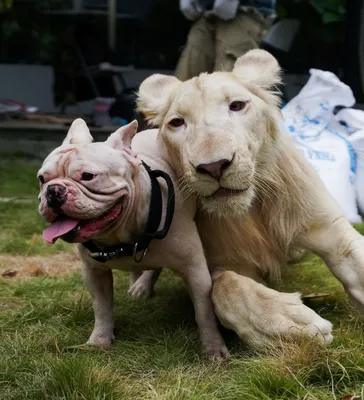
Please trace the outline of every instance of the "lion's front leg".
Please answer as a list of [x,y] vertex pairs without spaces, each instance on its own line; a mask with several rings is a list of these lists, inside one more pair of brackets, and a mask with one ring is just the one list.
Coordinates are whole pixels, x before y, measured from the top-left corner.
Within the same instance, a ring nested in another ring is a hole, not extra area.
[[310,231],[306,239],[307,247],[322,258],[335,276],[342,283],[354,306],[364,315],[364,237],[359,234],[343,216],[329,225],[322,226]]
[[249,277],[240,275],[230,271],[220,272],[214,275],[212,297],[217,317],[224,326],[235,331],[240,337],[251,345],[258,348],[277,345],[283,337],[298,338],[303,335],[314,338],[326,343],[332,343],[332,324],[322,318],[315,312],[303,304],[298,293],[282,293],[269,288]]

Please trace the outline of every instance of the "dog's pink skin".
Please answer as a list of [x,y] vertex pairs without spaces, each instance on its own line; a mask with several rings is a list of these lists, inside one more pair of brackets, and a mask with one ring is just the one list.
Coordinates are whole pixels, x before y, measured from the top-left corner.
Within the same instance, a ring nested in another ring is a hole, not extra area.
[[[48,208],[47,201],[44,195],[49,185],[61,185],[67,187],[67,201],[62,207],[63,212],[73,218],[78,219],[93,219],[99,217],[105,210],[105,202],[110,208],[121,195],[127,191],[126,197],[129,197],[131,178],[127,171],[127,165],[118,154],[119,152],[104,144],[100,144],[102,150],[98,151],[96,142],[83,145],[75,145],[67,153],[67,158],[65,159],[63,152],[53,151],[37,174],[43,176],[45,181],[41,189],[41,200],[39,208],[41,215],[47,218]],[[97,163],[103,163],[103,157],[114,160],[110,164],[109,168],[114,168],[121,173],[125,178],[124,182],[116,182],[107,170],[103,171],[97,168]],[[81,177],[82,173],[95,171],[95,178],[91,181],[82,182]],[[83,153],[90,153],[92,158],[86,165],[86,160],[81,163],[78,160]],[[116,165],[120,159],[120,166]],[[126,170],[125,174],[122,173],[123,169]],[[107,188],[102,187],[107,184]],[[132,202],[133,198],[129,200]]]
[[[143,231],[149,211],[151,185],[149,176],[136,153],[153,168],[165,170],[174,181],[176,200],[174,217],[168,234],[163,241],[155,240],[151,243],[147,254],[142,263],[136,263],[132,257],[125,257],[102,264],[89,257],[89,252],[82,246],[78,246],[83,266],[83,276],[92,298],[95,315],[95,326],[88,343],[99,345],[110,345],[113,339],[113,296],[112,269],[121,269],[131,271],[138,276],[138,271],[155,269],[157,275],[160,268],[169,267],[183,277],[189,289],[195,309],[196,320],[199,327],[204,350],[210,355],[217,358],[228,355],[228,351],[218,330],[211,297],[212,283],[201,243],[194,220],[196,209],[194,200],[185,201],[178,189],[173,172],[166,162],[157,142],[157,130],[140,132],[135,138],[131,149],[130,144],[138,125],[134,122],[118,130],[104,143],[91,143],[92,138],[85,123],[81,120],[75,120],[62,146],[55,150],[48,156],[38,174],[44,177],[45,182],[41,187],[39,213],[51,222],[54,217],[54,212],[50,210],[45,199],[46,188],[51,184],[61,184],[67,186],[67,201],[62,207],[63,212],[72,218],[89,220],[99,218],[113,207],[122,196],[122,211],[118,217],[103,230],[97,233],[93,239],[100,245],[113,245],[125,241],[130,241],[131,237]],[[151,273],[151,279],[145,281],[143,288],[134,288],[130,294],[151,293],[145,285],[152,285],[156,282]],[[92,181],[82,181],[82,175],[85,171],[96,175]],[[168,194],[166,186],[161,179],[161,185],[164,205]]]

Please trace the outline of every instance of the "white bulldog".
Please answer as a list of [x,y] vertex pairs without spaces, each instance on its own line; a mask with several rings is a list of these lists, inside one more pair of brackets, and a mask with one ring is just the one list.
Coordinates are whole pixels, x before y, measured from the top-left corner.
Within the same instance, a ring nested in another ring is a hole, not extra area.
[[[114,338],[113,295],[113,283],[112,268],[132,271],[132,283],[129,293],[133,295],[149,294],[158,275],[155,271],[165,266],[182,275],[187,285],[194,305],[196,318],[204,350],[213,357],[227,356],[228,351],[219,332],[211,298],[212,283],[198,232],[194,220],[196,208],[193,200],[184,201],[176,185],[174,215],[168,231],[168,223],[173,207],[170,200],[173,191],[162,179],[156,180],[141,159],[152,168],[164,171],[174,180],[174,175],[170,167],[164,160],[156,140],[157,131],[142,131],[133,139],[133,150],[130,145],[137,129],[136,121],[116,131],[104,143],[95,143],[84,121],[78,118],[73,123],[62,145],[54,150],[46,159],[38,173],[40,183],[39,212],[51,225],[43,233],[43,238],[52,244],[59,238],[77,244],[82,261],[84,281],[91,295],[95,317],[95,327],[87,343],[102,346],[109,346]],[[164,225],[168,233],[163,240],[152,239],[152,225],[161,239]],[[158,203],[158,191],[162,195]],[[142,270],[151,270],[141,275]]]

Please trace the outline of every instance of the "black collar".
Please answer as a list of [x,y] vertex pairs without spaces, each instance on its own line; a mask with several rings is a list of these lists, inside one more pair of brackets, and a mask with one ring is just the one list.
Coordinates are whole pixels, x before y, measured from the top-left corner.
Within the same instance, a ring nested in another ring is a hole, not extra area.
[[[147,252],[150,242],[154,239],[163,239],[168,233],[173,218],[175,203],[175,195],[172,180],[168,174],[160,170],[152,170],[146,163],[142,161],[144,167],[148,173],[151,181],[151,195],[149,213],[144,233],[133,243],[125,243],[100,249],[92,239],[82,244],[91,252],[90,256],[97,261],[104,263],[105,262],[127,256],[133,256],[136,262],[141,262]],[[159,183],[157,179],[159,176],[166,181],[168,189],[166,215],[164,225],[162,229],[158,231],[162,216],[162,195]],[[138,252],[143,252],[138,258]]]

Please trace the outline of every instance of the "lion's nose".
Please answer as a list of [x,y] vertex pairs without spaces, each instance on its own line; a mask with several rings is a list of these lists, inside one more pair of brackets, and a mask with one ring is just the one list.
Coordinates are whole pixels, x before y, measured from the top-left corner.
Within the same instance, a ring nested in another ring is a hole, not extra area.
[[222,159],[220,160],[212,163],[202,164],[198,165],[196,169],[197,169],[198,172],[208,174],[214,178],[218,180],[221,176],[223,171],[228,168],[231,163],[231,160],[226,159]]
[[46,194],[46,198],[48,206],[54,209],[60,208],[66,201],[67,199],[67,189],[65,186],[54,184],[56,185],[51,185],[47,187]]

